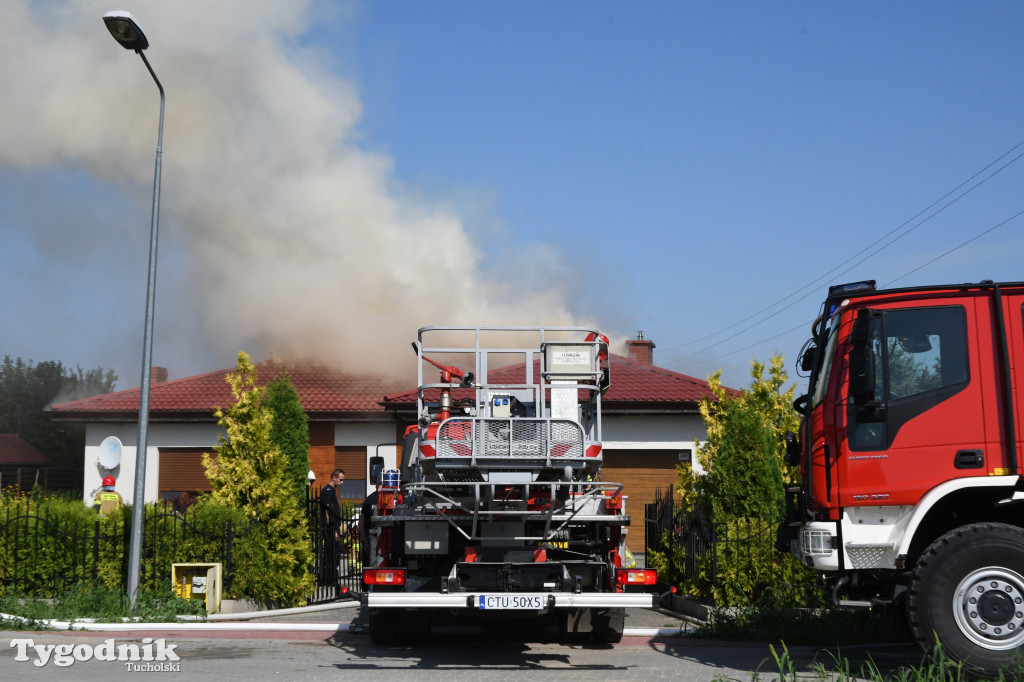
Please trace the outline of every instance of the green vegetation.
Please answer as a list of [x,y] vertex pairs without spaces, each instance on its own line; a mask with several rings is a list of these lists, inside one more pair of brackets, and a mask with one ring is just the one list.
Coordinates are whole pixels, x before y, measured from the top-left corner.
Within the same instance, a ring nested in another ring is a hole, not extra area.
[[[777,650],[774,646],[770,647],[772,661],[778,673],[776,678],[773,673],[766,676],[761,670],[750,673],[749,679],[754,682],[769,680],[781,682],[796,682],[811,679],[827,682],[860,682],[864,680],[872,682],[957,682],[983,679],[989,682],[1015,682],[1024,678],[1024,664],[1018,664],[1014,669],[1002,671],[995,677],[978,678],[964,663],[948,659],[941,646],[937,644],[932,651],[925,655],[921,664],[916,666],[903,665],[893,670],[885,670],[869,657],[857,670],[853,669],[851,661],[834,654],[831,663],[816,662],[810,666],[813,677],[809,678],[807,672],[798,671],[785,644]],[[714,682],[741,682],[734,678],[716,676]]]
[[[228,377],[236,404],[215,414],[228,435],[218,440],[216,457],[203,457],[214,492],[203,496],[183,514],[161,504],[146,505],[141,589],[168,596],[171,564],[186,562],[225,562],[230,556],[224,596],[287,606],[300,605],[313,588],[313,577],[309,570],[312,559],[305,512],[300,505],[308,469],[308,425],[296,392],[286,376],[273,381],[269,393],[255,387],[256,370],[245,354],[240,352],[237,371]],[[125,505],[109,515],[99,516],[76,496],[47,494],[39,490],[25,492],[14,488],[0,494],[0,597],[60,599],[68,584],[122,592],[132,507]],[[7,358],[0,372],[0,400],[51,395],[57,385],[100,390],[112,388],[114,377],[100,372],[66,373],[58,363],[44,363],[37,367]],[[80,458],[82,444],[75,445]]]
[[303,604],[313,588],[313,576],[309,570],[312,559],[307,521],[304,512],[297,503],[298,492],[288,476],[289,462],[281,446],[273,437],[274,413],[263,399],[266,390],[256,386],[257,372],[248,355],[240,351],[236,371],[226,377],[236,403],[226,410],[218,409],[215,415],[228,435],[218,437],[215,458],[204,452],[203,465],[213,490],[210,496],[214,502],[237,509],[247,517],[258,521],[251,531],[257,540],[238,551],[239,560],[252,568],[252,573],[234,576],[236,587],[259,601],[291,606]]
[[304,410],[298,393],[288,376],[284,375],[276,377],[267,383],[262,402],[273,414],[271,440],[280,447],[286,459],[285,477],[292,487],[295,498],[301,501],[308,481],[308,473],[310,469],[308,418]]
[[[769,366],[753,361],[750,386],[736,395],[722,387],[719,372],[707,380],[713,397],[702,398],[699,408],[707,428],[707,439],[699,444],[697,457],[706,475],[697,475],[689,464],[679,464],[676,488],[682,503],[673,511],[678,537],[665,544],[673,548],[665,552],[649,551],[647,561],[669,583],[678,586],[686,594],[720,605],[738,606],[755,602],[769,590],[788,585],[788,606],[820,606],[826,596],[814,586],[814,574],[790,555],[779,553],[774,546],[775,526],[782,515],[783,490],[797,475],[785,462],[784,432],[798,429],[799,416],[793,408],[794,386],[784,389],[787,377],[781,356],[774,355]],[[685,540],[713,547],[698,556],[687,556]]]
[[94,587],[79,583],[61,591],[51,598],[9,595],[0,597],[0,613],[18,617],[11,619],[5,619],[0,626],[3,630],[35,630],[48,629],[47,621],[70,621],[84,619],[92,619],[98,622],[118,622],[127,618],[132,618],[145,622],[173,622],[178,615],[206,615],[203,601],[185,599],[173,596],[169,582],[160,589],[142,590],[136,610],[132,610],[123,591],[106,587]]
[[84,371],[79,367],[73,370],[65,367],[59,362],[48,361],[36,364],[5,356],[0,366],[0,433],[15,433],[39,451],[51,457],[58,465],[81,466],[85,430],[83,425],[52,421],[52,413],[44,411],[51,403],[62,402],[112,392],[118,379],[112,370],[99,368]]
[[[5,488],[0,499],[0,597],[20,597],[57,598],[69,584],[83,583],[90,589],[123,591],[126,573],[125,562],[132,507],[126,505],[108,516],[101,516],[71,495],[46,495],[37,490],[27,493]],[[158,594],[169,581],[173,562],[223,563],[230,551],[232,559],[230,575],[226,577],[224,597],[259,599],[259,595],[246,590],[267,570],[258,546],[263,538],[252,530],[253,525],[240,510],[218,503],[207,496],[202,498],[182,515],[163,505],[147,505],[145,514],[141,588]]]
[[759,602],[727,611],[713,610],[708,622],[695,630],[694,636],[705,639],[764,642],[777,645],[802,645],[828,647],[885,642],[910,642],[902,611],[890,609],[857,610],[838,608],[797,609],[784,606],[785,600],[777,590],[768,590]]
[[[698,628],[692,636],[707,639],[768,643],[771,655],[759,669],[750,673],[748,679],[757,682],[767,681],[794,682],[812,679],[824,682],[956,682],[979,679],[965,664],[949,659],[940,645],[936,644],[931,651],[922,656],[918,665],[884,666],[871,657],[870,644],[902,642],[910,643],[903,612],[895,609],[856,610],[835,608],[809,609],[782,608],[778,599],[768,596],[756,604],[727,611],[715,611],[707,624]],[[816,662],[798,669],[788,647],[809,646],[819,648]],[[984,679],[993,682],[1024,680],[1024,657],[1015,668]],[[715,682],[742,682],[736,678],[718,676]],[[859,650],[861,655],[849,655],[850,650]]]

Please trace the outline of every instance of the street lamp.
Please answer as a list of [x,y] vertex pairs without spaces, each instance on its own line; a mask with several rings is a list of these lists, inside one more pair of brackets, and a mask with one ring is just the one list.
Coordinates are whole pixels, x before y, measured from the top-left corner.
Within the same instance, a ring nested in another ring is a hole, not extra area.
[[135,609],[138,603],[144,516],[145,477],[152,359],[152,333],[153,329],[158,238],[158,225],[165,95],[163,87],[142,51],[150,45],[141,27],[129,11],[110,11],[102,17],[113,38],[125,48],[136,52],[141,58],[157,86],[160,94],[160,110],[154,181],[144,334],[137,451],[128,564],[128,578],[127,593],[131,609]]

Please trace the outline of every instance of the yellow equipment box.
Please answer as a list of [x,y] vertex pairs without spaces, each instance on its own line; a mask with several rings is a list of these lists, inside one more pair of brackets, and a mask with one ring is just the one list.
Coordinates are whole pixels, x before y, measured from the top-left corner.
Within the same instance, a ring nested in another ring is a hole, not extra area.
[[172,585],[176,595],[186,599],[201,599],[205,601],[207,614],[214,613],[220,611],[222,588],[222,563],[174,563],[172,567]]

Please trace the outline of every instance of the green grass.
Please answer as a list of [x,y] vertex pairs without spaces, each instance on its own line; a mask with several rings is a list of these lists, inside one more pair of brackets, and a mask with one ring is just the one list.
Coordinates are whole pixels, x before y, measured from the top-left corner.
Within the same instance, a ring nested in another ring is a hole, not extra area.
[[174,622],[177,615],[205,615],[205,604],[201,601],[184,599],[174,596],[169,586],[164,590],[141,592],[136,611],[131,611],[125,594],[108,588],[77,585],[65,590],[52,599],[42,599],[31,596],[24,597],[9,595],[0,598],[0,613],[23,617],[26,621],[6,620],[0,623],[0,629],[11,630],[34,630],[47,629],[46,620],[69,621],[79,619],[91,619],[101,622],[119,622],[125,618],[135,618],[144,622]]
[[[866,661],[858,670],[851,670],[850,661],[834,655],[831,666],[816,662],[810,666],[814,679],[824,682],[858,682],[862,680],[873,682],[964,682],[972,680],[985,680],[989,682],[1010,682],[1024,679],[1024,664],[1019,664],[1012,670],[1000,671],[997,676],[980,677],[961,662],[948,659],[940,645],[936,644],[932,651],[925,655],[921,664],[917,666],[902,666],[892,671],[883,671],[871,660]],[[757,682],[770,679],[780,682],[794,682],[808,680],[806,673],[800,674],[789,655],[787,648],[783,645],[779,650],[771,646],[772,659],[779,676],[763,678],[760,671],[751,673],[751,680]]]
[[[852,682],[862,680],[874,682],[957,682],[981,679],[996,682],[1024,680],[1024,661],[994,677],[979,678],[963,663],[950,659],[938,643],[929,653],[922,655],[920,665],[904,665],[892,670],[883,669],[870,657],[855,670],[850,660],[841,656],[842,647],[885,643],[913,642],[904,624],[902,611],[887,609],[864,610],[832,609],[803,610],[784,609],[763,603],[725,612],[715,612],[709,622],[695,630],[694,637],[735,641],[765,642],[769,644],[772,659],[765,664],[774,669],[770,674],[760,669],[749,674],[752,682],[787,682],[812,679],[824,682]],[[811,663],[808,670],[799,671],[787,647],[799,645],[821,647],[828,661]],[[715,682],[740,682],[732,678],[717,677]]]
[[696,630],[695,636],[706,639],[761,641],[774,644],[804,645],[824,647],[883,642],[908,642],[912,641],[904,623],[902,612],[884,609],[862,610],[838,609],[786,609],[760,605],[737,609],[731,613],[713,612],[710,621]]

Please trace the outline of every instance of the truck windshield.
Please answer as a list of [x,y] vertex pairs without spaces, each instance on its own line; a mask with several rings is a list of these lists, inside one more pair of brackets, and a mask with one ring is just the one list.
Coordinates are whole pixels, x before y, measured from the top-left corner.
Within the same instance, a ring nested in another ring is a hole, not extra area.
[[811,403],[812,408],[820,404],[826,394],[829,377],[831,373],[830,369],[837,341],[837,331],[840,326],[840,315],[836,315],[832,324],[825,347],[825,354],[822,362],[818,370],[818,374]]

